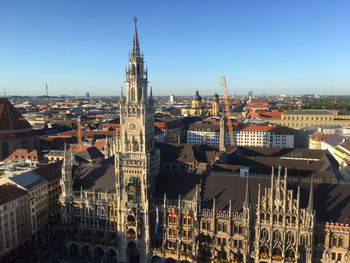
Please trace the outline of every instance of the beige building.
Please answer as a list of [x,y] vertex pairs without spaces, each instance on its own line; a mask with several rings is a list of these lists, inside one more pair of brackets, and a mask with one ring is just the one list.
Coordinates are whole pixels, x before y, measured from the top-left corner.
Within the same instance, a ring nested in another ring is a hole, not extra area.
[[3,180],[9,180],[9,182],[14,183],[19,187],[20,187],[28,192],[28,196],[27,196],[29,212],[30,232],[31,236],[36,240],[38,236],[44,236],[46,226],[47,226],[49,216],[48,213],[48,184],[46,180],[33,171],[28,172],[16,175]]
[[344,176],[345,179],[349,180],[350,178],[350,139],[343,139],[345,140],[334,149],[333,155],[338,162],[340,167],[339,168],[340,173]]
[[219,112],[219,97],[216,93],[213,97],[212,104],[212,108],[206,107],[203,103],[202,98],[199,94],[198,90],[197,90],[193,98],[192,102],[191,107],[187,107],[182,109],[181,111],[182,115],[187,116],[210,116],[215,115],[213,116],[218,116]]
[[0,183],[0,258],[12,250],[17,248],[22,244],[30,239],[30,234],[28,212],[28,205],[27,192],[14,184],[8,183]]
[[323,141],[328,138],[332,136],[332,134],[326,134],[316,133],[309,136],[309,149],[316,149],[320,150],[321,149],[321,145],[322,141]]
[[294,111],[286,111],[282,113],[281,119],[273,119],[268,122],[274,123],[296,129],[301,129],[307,126],[333,126],[340,125],[338,126],[346,125],[350,125],[350,115],[339,115],[337,111],[323,110],[296,110]]

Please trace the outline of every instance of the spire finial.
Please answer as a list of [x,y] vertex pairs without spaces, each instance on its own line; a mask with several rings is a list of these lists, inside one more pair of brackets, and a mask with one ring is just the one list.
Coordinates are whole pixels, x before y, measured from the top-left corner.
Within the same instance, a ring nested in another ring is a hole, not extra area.
[[133,46],[131,55],[138,56],[140,55],[140,51],[138,38],[137,31],[137,27],[136,25],[137,19],[138,18],[134,17],[134,31],[133,42]]

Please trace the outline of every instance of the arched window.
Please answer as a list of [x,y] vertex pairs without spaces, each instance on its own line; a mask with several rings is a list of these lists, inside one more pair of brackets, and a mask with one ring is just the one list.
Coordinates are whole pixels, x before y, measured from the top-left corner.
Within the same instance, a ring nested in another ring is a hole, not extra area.
[[135,101],[135,89],[133,88],[131,88],[131,101]]
[[135,75],[135,65],[133,63],[132,68],[132,74]]
[[225,222],[223,224],[223,229],[222,230],[223,232],[227,232],[227,226]]
[[296,217],[294,215],[292,218],[292,224],[295,224],[296,222]]
[[263,213],[261,213],[260,218],[261,216],[261,220],[265,220],[265,214]]
[[343,238],[344,237],[340,236],[338,241],[338,245],[339,247],[343,247]]
[[218,231],[222,231],[222,223],[220,222],[218,222]]
[[234,226],[234,231],[232,232],[237,233],[238,233],[238,227],[236,223]]
[[211,222],[209,221],[207,221],[207,230],[211,230]]
[[207,229],[207,224],[205,220],[203,220],[202,223],[202,229],[205,230]]
[[283,222],[283,218],[281,214],[279,217],[279,222],[282,223]]
[[139,76],[140,72],[140,66],[141,65],[137,64],[137,73]]
[[133,146],[133,150],[134,152],[139,151],[139,145],[137,141],[134,141]]
[[294,243],[294,236],[292,232],[288,232],[286,236],[286,240],[287,244],[292,243]]
[[262,229],[260,234],[260,238],[263,240],[268,240],[268,231],[266,229]]
[[333,246],[337,246],[338,245],[338,241],[337,236],[334,236],[333,239],[333,243],[332,241]]
[[126,151],[131,151],[131,146],[129,140],[126,144]]
[[281,237],[280,233],[277,229],[275,232],[274,230],[273,237],[274,242],[276,242],[280,241],[280,237]]
[[273,215],[273,221],[274,223],[277,222],[277,215]]
[[289,224],[290,224],[290,216],[286,216],[286,223]]
[[243,228],[240,224],[239,227],[239,234],[243,234]]

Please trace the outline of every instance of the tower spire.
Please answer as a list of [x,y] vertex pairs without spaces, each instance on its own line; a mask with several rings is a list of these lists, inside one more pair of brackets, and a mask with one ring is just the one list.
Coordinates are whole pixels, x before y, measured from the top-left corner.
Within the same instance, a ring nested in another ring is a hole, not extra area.
[[63,164],[62,168],[65,169],[67,168],[68,164],[68,158],[67,149],[66,142],[64,142],[64,155]]
[[134,28],[133,45],[132,52],[131,54],[135,56],[139,56],[140,54],[140,50],[138,38],[137,29],[136,22],[137,24],[137,19],[138,18],[134,17]]
[[248,174],[246,177],[247,177],[246,183],[246,187],[245,200],[245,205],[248,206],[249,206],[250,202],[250,191],[249,184],[249,180],[248,176],[249,178]]
[[312,174],[311,181],[309,194],[308,209],[309,211],[313,211],[313,176]]

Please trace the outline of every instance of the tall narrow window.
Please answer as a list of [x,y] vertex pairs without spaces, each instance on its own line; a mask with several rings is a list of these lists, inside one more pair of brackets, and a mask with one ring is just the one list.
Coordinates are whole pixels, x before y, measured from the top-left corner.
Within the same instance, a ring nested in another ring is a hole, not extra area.
[[133,88],[131,88],[131,101],[135,101],[135,89]]

